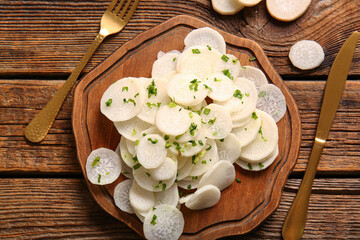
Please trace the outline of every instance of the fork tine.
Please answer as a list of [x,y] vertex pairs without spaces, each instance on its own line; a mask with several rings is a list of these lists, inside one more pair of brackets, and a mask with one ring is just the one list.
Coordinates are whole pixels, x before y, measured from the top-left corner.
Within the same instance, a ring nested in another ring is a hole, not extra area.
[[112,11],[116,5],[116,3],[119,1],[117,0],[112,0],[112,1],[108,7],[106,11]]
[[121,0],[121,1],[114,11],[115,16],[118,12],[119,12],[125,1],[126,0]]
[[135,0],[135,1],[132,6],[130,10],[123,21],[126,23],[129,21],[135,11],[140,0]]
[[133,0],[127,0],[127,2],[123,9],[120,13],[118,17],[120,18],[124,18],[122,17],[124,16],[126,12],[129,7],[129,6],[132,1]]

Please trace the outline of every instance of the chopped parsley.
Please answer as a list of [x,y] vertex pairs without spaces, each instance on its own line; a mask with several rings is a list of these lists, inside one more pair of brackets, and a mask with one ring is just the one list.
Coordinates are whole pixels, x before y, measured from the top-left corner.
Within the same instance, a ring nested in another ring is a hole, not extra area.
[[187,188],[188,189],[190,190],[191,189],[191,185],[188,185]]
[[212,50],[211,46],[207,45],[208,50],[211,51]]
[[241,183],[241,180],[238,178],[236,178],[236,182],[239,183]]
[[165,148],[167,149],[171,147],[171,144],[168,142],[165,143]]
[[132,136],[136,135],[137,132],[135,128],[133,128],[132,135]]
[[139,97],[139,93],[136,93],[134,96],[135,99],[138,95]]
[[[152,108],[152,106],[157,107],[158,105],[158,104],[147,102],[146,104],[151,110]],[[161,103],[160,102],[160,104],[161,104]]]
[[164,137],[164,140],[168,140],[169,138],[168,134],[167,136],[166,134]]
[[189,89],[194,91],[197,92],[198,90],[198,84],[201,82],[196,79],[193,80],[189,82],[192,84],[189,85]]
[[164,182],[162,185],[162,191],[165,191],[166,189],[166,184]]
[[110,107],[112,103],[112,99],[107,99],[109,100],[105,102],[106,106],[109,107]]
[[214,82],[221,82],[222,80],[223,79],[219,79],[215,77],[214,78]]
[[249,162],[248,165],[249,170],[252,170],[253,169],[251,164]]
[[261,91],[258,95],[259,97],[263,97],[266,96],[266,91]]
[[264,166],[263,163],[260,162],[259,165],[259,166],[261,170]]
[[239,60],[235,58],[236,59],[232,59],[232,61],[235,65]]
[[239,89],[236,89],[233,95],[235,97],[241,100],[243,97],[244,96]]
[[137,156],[136,155],[131,159],[135,162],[138,162]]
[[192,144],[193,147],[197,146],[196,142],[194,141],[196,140],[189,140],[191,141],[187,141]]
[[226,69],[222,71],[225,76],[226,76],[232,80],[234,79],[233,75],[232,77],[230,72],[229,69]]
[[203,150],[199,153],[192,156],[192,164],[196,164],[200,159],[201,158],[206,154],[207,150],[205,149]]
[[212,88],[205,84],[202,85],[205,87],[205,88],[211,90],[209,91],[213,91]]
[[128,87],[126,86],[125,85],[122,89],[122,92],[126,91],[124,90],[128,91]]
[[181,147],[179,143],[175,142],[172,143],[176,146],[176,151],[177,149],[180,156],[181,154],[181,152],[185,152],[183,148]]
[[267,140],[268,139],[264,138],[262,130],[262,122],[258,133],[262,136],[261,137],[265,143],[267,141]]
[[251,57],[249,60],[249,61],[253,61],[256,60],[256,57]]
[[245,96],[248,97],[251,95],[249,93],[245,93]]
[[100,158],[99,156],[95,158],[91,165],[93,167],[97,166],[99,164]]
[[224,142],[224,138],[219,140],[221,141],[219,142]]
[[195,123],[191,123],[190,128],[189,126],[189,131],[192,137],[193,135],[194,137],[195,131],[197,129],[197,125]]
[[174,102],[172,101],[168,103],[168,106],[172,108],[176,107],[178,105]]
[[149,84],[147,88],[148,92],[148,98],[150,98],[152,94],[153,95],[157,96],[157,89],[154,81],[153,79],[150,85]]
[[259,118],[258,117],[256,113],[257,112],[253,112],[252,114],[252,118],[255,120]]
[[129,103],[130,102],[134,104],[134,106],[136,106],[136,102],[134,100],[130,98],[129,98],[127,101],[125,97],[123,100],[124,103]]
[[208,124],[213,125],[215,123],[216,119],[216,116],[214,119],[210,119],[208,122]]
[[155,214],[154,214],[150,223],[153,225],[156,225],[155,219],[156,221],[157,217]]
[[150,138],[146,139],[152,143],[153,144],[155,144],[159,141],[156,139],[154,140]]
[[206,160],[204,160],[200,163],[202,164],[206,164]]
[[98,174],[98,183],[100,183],[101,179],[101,174]]
[[202,146],[204,145],[202,141],[203,140],[198,140],[199,145]]
[[199,49],[192,49],[192,53],[195,54],[200,54],[201,53]]
[[204,108],[203,112],[205,115],[209,115],[209,114],[211,110],[212,109],[206,108]]
[[206,151],[209,151],[212,147],[210,144],[209,147],[206,148]]
[[176,141],[177,140],[181,138],[184,134],[180,134],[180,135],[175,136]]
[[133,168],[135,170],[141,167],[142,165],[139,163],[138,163],[134,165]]
[[222,55],[221,59],[225,62],[228,62],[229,59],[230,58],[225,55]]
[[174,57],[173,60],[174,63],[176,61],[176,57]]
[[137,146],[139,144],[139,140],[136,140],[135,142],[135,146]]

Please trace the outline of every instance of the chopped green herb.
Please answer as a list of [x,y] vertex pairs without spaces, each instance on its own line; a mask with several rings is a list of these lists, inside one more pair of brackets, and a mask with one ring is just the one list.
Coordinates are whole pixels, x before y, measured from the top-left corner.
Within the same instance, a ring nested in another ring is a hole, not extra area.
[[204,145],[202,141],[203,140],[198,140],[199,145],[202,146]]
[[135,128],[133,128],[132,135],[132,136],[136,135],[137,132]]
[[183,192],[179,190],[178,191],[180,198],[183,194]]
[[200,163],[202,164],[206,164],[206,160],[204,160]]
[[251,57],[249,60],[249,61],[253,61],[256,60],[256,57]]
[[266,91],[262,91],[257,95],[260,97],[265,97],[266,95]]
[[153,186],[155,188],[160,188],[161,184],[162,186],[162,181],[160,180],[157,185]]
[[224,138],[219,140],[221,141],[219,142],[224,142]]
[[165,148],[167,149],[171,147],[171,144],[168,142],[165,143]]
[[221,82],[222,80],[223,79],[219,79],[215,77],[214,78],[214,82]]
[[199,153],[192,156],[192,164],[196,164],[200,159],[201,158],[205,155],[207,150],[203,149],[205,150],[203,150]]
[[126,98],[125,99],[124,97],[123,102],[126,103],[132,102],[134,105],[135,106],[136,106],[136,102],[132,99],[130,97],[127,101]]
[[126,91],[124,90],[128,91],[128,87],[126,86],[125,85],[122,89],[122,92]]
[[137,146],[139,144],[139,140],[136,140],[135,142],[135,146]]
[[218,135],[218,132],[212,132],[214,133],[211,135],[216,136]]
[[110,173],[111,172],[107,172],[106,175],[109,175]]
[[258,133],[260,134],[262,139],[263,139],[264,142],[268,141],[266,140],[268,139],[264,138],[262,130],[262,123],[261,121],[261,125]]
[[206,124],[207,123],[202,120],[204,119],[201,119],[202,124]]
[[209,115],[209,114],[211,110],[212,109],[204,108],[203,112],[205,115]]
[[249,170],[252,170],[252,166],[249,162],[248,165]]
[[101,174],[98,174],[98,183],[100,183],[101,179]]
[[197,129],[197,125],[195,123],[191,123],[190,128],[189,126],[189,131],[192,137],[193,135],[194,137],[195,131]]
[[233,95],[235,97],[241,100],[243,97],[243,95],[239,89],[236,89]]
[[187,141],[191,143],[193,147],[197,146],[196,142],[194,141],[196,140],[189,140],[191,141]]
[[192,53],[195,54],[200,54],[201,53],[199,49],[192,49]]
[[172,108],[176,107],[178,105],[174,102],[172,101],[168,103],[168,106]]
[[222,71],[224,75],[231,79],[231,80],[235,80],[234,79],[233,75],[232,77],[230,72],[229,69],[226,69]]
[[263,163],[260,162],[259,165],[259,166],[261,170],[264,166]]
[[152,108],[152,106],[157,107],[158,105],[154,103],[147,102],[146,104],[151,110]]
[[166,189],[166,184],[162,184],[162,191],[165,191]]
[[138,95],[139,97],[139,93],[136,93],[134,96],[135,99]]
[[175,136],[176,141],[177,140],[181,138],[184,134],[180,134],[180,135]]
[[246,131],[247,131],[247,128],[243,129]]
[[173,60],[174,63],[176,61],[176,57],[174,57]]
[[176,151],[177,149],[180,156],[181,154],[181,152],[185,152],[185,150],[181,147],[179,143],[175,142],[172,143],[176,146]]
[[229,59],[230,58],[225,55],[222,55],[221,59],[225,62],[228,62]]
[[251,95],[249,93],[245,93],[245,96],[248,97]]
[[248,69],[244,66],[240,66],[244,69]]
[[144,133],[143,132],[143,136],[146,136],[148,134]]
[[188,189],[190,190],[191,189],[191,185],[188,185],[187,188]]
[[125,171],[123,172],[121,172],[125,175],[129,174],[129,172]]
[[256,113],[257,112],[253,112],[252,114],[252,118],[255,120],[259,118],[258,117]]
[[210,144],[209,147],[206,148],[206,151],[209,151],[212,147]]
[[209,91],[213,91],[212,88],[205,84],[202,85],[205,87],[205,88],[211,90]]
[[197,180],[198,178],[198,176],[192,176],[192,180]]
[[153,207],[152,209],[153,211],[156,210],[156,207]]
[[235,65],[239,60],[235,58],[235,59],[232,60],[232,61]]
[[215,123],[216,119],[216,116],[214,119],[210,119],[208,122],[208,124],[213,125]]
[[196,79],[193,80],[189,82],[192,84],[189,85],[189,89],[192,90],[194,90],[196,93],[198,90],[198,84],[201,82]]
[[142,165],[139,163],[138,163],[134,165],[133,168],[135,170],[141,167]]
[[190,119],[191,118],[193,118],[193,112],[189,112]]
[[99,156],[95,158],[91,165],[93,167],[97,166],[99,164],[100,158]]
[[156,221],[157,217],[156,215],[155,215],[154,214],[150,223],[153,225],[156,225],[155,219]]
[[131,159],[135,162],[138,162],[138,160],[137,156],[135,156]]
[[153,95],[157,96],[157,89],[154,81],[153,79],[150,85],[149,84],[147,88],[148,92],[148,98],[150,98],[152,94]]
[[208,50],[211,51],[212,50],[211,46],[207,45]]
[[239,183],[241,183],[241,180],[238,178],[236,178],[236,182]]
[[146,139],[152,143],[153,144],[155,144],[159,141],[156,139],[154,140],[150,138]]
[[164,140],[168,140],[169,138],[168,134],[167,136],[166,134],[164,137]]
[[105,103],[107,107],[110,107],[112,103],[112,99],[108,99],[107,103],[106,101]]
[[151,175],[151,174],[147,172],[146,173],[146,174],[149,178]]

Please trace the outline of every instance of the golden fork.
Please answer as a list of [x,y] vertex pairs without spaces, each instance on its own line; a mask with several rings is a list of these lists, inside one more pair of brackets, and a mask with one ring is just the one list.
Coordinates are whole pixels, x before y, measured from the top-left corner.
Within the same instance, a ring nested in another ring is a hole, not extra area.
[[128,22],[132,16],[140,0],[125,0],[117,0],[113,0],[102,17],[100,25],[100,30],[94,41],[64,84],[56,93],[54,96],[33,120],[28,125],[25,130],[25,137],[32,142],[39,142],[43,140],[47,134],[53,123],[63,103],[73,86],[81,72],[91,57],[102,42],[107,36],[120,32]]

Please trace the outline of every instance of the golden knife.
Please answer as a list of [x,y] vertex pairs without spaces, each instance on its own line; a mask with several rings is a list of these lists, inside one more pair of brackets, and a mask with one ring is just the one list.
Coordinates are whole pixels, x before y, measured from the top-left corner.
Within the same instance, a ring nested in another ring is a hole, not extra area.
[[304,231],[307,215],[309,202],[312,186],[319,160],[331,126],[340,102],[342,96],[349,70],[357,43],[360,36],[359,32],[355,31],[351,35],[345,42],[338,53],[332,66],[326,83],[325,91],[319,119],[313,147],[310,156],[303,180],[285,221],[282,231],[282,235],[285,240],[296,240],[301,239]]

